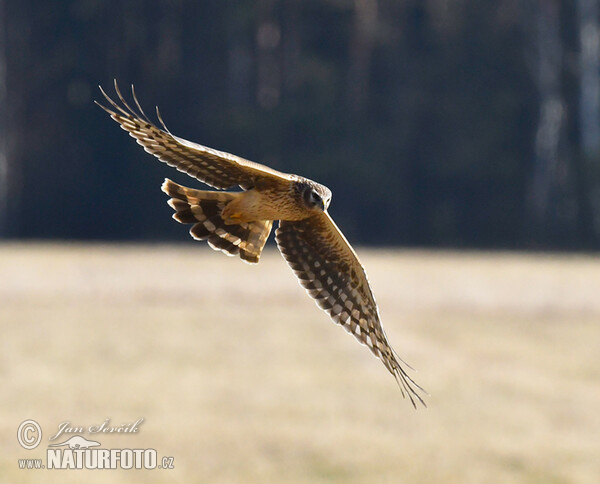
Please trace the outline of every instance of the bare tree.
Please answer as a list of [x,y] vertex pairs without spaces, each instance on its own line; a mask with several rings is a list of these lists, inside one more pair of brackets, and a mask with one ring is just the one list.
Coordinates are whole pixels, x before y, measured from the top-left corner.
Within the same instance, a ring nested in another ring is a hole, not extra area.
[[598,22],[598,0],[578,0],[579,37],[581,52],[579,59],[580,81],[580,124],[582,148],[586,155],[596,155],[600,147],[600,32]]
[[354,25],[350,42],[350,64],[348,76],[348,104],[351,113],[359,113],[363,111],[368,99],[370,64],[378,27],[378,5],[377,0],[354,0]]
[[8,125],[7,120],[8,116],[7,83],[6,46],[5,16],[4,1],[0,0],[0,237],[6,236],[8,231],[8,211],[9,189],[9,158],[8,147],[9,143],[8,136]]
[[284,34],[282,39],[283,45],[283,75],[284,87],[287,94],[293,95],[300,84],[300,69],[301,47],[302,40],[300,34],[301,25],[300,8],[300,0],[285,0],[283,3],[283,22],[282,20]]
[[271,109],[277,106],[280,102],[282,82],[282,74],[278,56],[281,42],[281,28],[276,13],[276,2],[273,0],[261,0],[258,4],[258,19],[256,35],[257,55],[257,100],[259,105],[264,109]]
[[539,0],[535,11],[536,33],[535,39],[537,66],[535,80],[540,98],[538,125],[535,140],[535,153],[533,177],[529,201],[531,214],[534,224],[533,228],[539,238],[547,228],[551,218],[549,211],[556,182],[560,160],[560,147],[564,131],[565,109],[561,91],[561,77],[563,50],[560,34],[559,15],[559,2],[555,0]]
[[577,5],[580,52],[579,59],[579,80],[580,84],[579,109],[579,126],[581,138],[581,150],[583,159],[579,166],[579,185],[580,229],[587,238],[595,239],[600,231],[600,190],[588,175],[599,173],[598,158],[600,154],[600,47],[599,4],[598,0],[578,0]]
[[232,9],[227,18],[227,92],[230,105],[247,106],[251,105],[254,100],[254,95],[252,78],[253,66],[253,54],[252,47],[246,40],[244,33],[244,23],[241,15],[238,9]]

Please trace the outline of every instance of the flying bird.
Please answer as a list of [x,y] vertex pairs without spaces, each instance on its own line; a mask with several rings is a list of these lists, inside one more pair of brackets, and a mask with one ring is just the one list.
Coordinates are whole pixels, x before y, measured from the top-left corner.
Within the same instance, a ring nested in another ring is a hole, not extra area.
[[396,379],[404,396],[408,396],[414,407],[417,401],[425,405],[419,391],[426,393],[406,372],[403,361],[392,348],[381,324],[378,308],[365,271],[355,252],[328,213],[332,193],[327,187],[299,175],[282,173],[266,166],[177,137],[168,130],[157,107],[156,112],[162,128],[154,124],[143,111],[132,85],[133,109],[121,94],[115,79],[114,87],[120,103],[110,98],[100,85],[100,90],[110,107],[95,102],[103,109],[147,151],[163,162],[220,191],[238,186],[243,190],[236,192],[210,191],[187,188],[166,178],[161,188],[170,198],[168,202],[175,212],[172,217],[181,224],[191,224],[190,233],[195,240],[206,240],[211,247],[232,256],[237,255],[247,263],[258,263],[274,221],[279,221],[275,236],[279,250],[307,292],[335,323],[341,325],[376,356]]

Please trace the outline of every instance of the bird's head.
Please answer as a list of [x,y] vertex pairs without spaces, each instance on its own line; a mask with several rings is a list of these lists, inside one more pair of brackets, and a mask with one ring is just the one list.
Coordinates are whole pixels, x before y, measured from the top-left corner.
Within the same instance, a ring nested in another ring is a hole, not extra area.
[[304,203],[309,209],[314,209],[322,211],[326,211],[330,203],[332,195],[331,191],[326,187],[320,184],[308,180],[302,183],[300,192]]

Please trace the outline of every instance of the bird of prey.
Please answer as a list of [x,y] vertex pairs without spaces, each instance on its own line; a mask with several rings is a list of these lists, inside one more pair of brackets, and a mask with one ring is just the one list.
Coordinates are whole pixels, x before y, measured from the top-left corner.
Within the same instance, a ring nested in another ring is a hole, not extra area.
[[156,111],[162,130],[145,115],[132,86],[134,109],[126,102],[115,80],[115,90],[120,103],[114,101],[99,87],[110,107],[97,103],[102,108],[148,152],[163,162],[214,188],[221,190],[239,186],[243,191],[233,192],[207,191],[184,187],[166,178],[161,188],[170,198],[168,202],[175,212],[172,218],[183,224],[191,224],[190,234],[196,240],[207,240],[211,248],[236,256],[249,263],[257,263],[275,220],[279,223],[275,238],[280,251],[306,291],[334,322],[342,326],[373,353],[396,379],[404,396],[408,397],[415,408],[417,401],[425,405],[419,391],[424,391],[406,372],[401,359],[391,347],[381,324],[379,313],[366,273],[355,252],[327,212],[332,194],[327,187],[301,176],[283,173],[260,164],[177,137],[168,130],[157,107]]

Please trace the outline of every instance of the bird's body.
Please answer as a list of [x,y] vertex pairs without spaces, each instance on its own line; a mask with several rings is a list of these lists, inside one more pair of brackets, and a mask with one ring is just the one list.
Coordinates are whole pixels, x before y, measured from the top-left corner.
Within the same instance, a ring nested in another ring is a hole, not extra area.
[[414,405],[416,400],[425,404],[416,390],[422,390],[405,372],[400,359],[391,347],[381,325],[378,309],[365,272],[356,254],[327,212],[331,199],[331,191],[326,187],[301,176],[283,173],[239,157],[194,143],[171,135],[156,110],[164,130],[154,125],[144,113],[132,88],[133,96],[137,111],[130,107],[121,94],[115,81],[115,89],[122,104],[117,104],[102,90],[103,95],[115,110],[99,105],[150,153],[169,165],[217,189],[226,189],[238,185],[244,191],[226,192],[198,190],[186,187],[167,179],[161,189],[170,196],[169,204],[175,211],[173,216],[178,222],[192,225],[190,233],[195,239],[208,241],[210,246],[229,255],[239,255],[244,262],[257,263],[275,221],[279,221],[276,238],[279,249],[307,292],[335,323],[340,324],[378,357],[397,380]]
[[313,216],[314,212],[312,207],[308,207],[304,202],[302,195],[303,187],[309,186],[321,193],[330,193],[327,188],[308,179],[295,176],[287,180],[272,182],[260,181],[252,188],[239,194],[225,209],[222,215],[226,223],[247,222],[262,220],[277,220],[298,221]]

